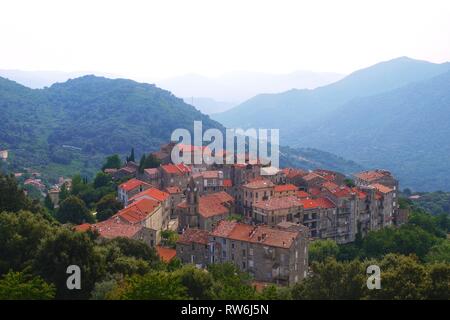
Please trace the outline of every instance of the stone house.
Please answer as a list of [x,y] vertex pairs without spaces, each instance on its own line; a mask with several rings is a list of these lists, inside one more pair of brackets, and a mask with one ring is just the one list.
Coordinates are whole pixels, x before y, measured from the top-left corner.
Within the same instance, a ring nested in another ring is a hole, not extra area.
[[192,178],[186,191],[186,200],[177,205],[177,213],[179,221],[179,230],[185,230],[188,228],[196,228],[204,230],[211,230],[216,226],[218,222],[228,217],[234,213],[234,198],[225,192],[220,192],[202,196],[199,196],[199,192],[193,179]]
[[152,187],[151,185],[143,181],[134,178],[131,179],[123,183],[118,186],[118,200],[124,204],[125,207],[126,205],[127,207],[129,198],[133,197],[139,193]]
[[282,184],[280,185],[275,185],[274,188],[274,192],[273,196],[276,197],[289,197],[297,195],[298,187],[292,184]]
[[239,212],[243,214],[247,217],[251,217],[252,215],[253,205],[257,202],[261,201],[266,200],[272,197],[274,193],[274,184],[269,180],[259,178],[249,182],[241,186],[240,190],[240,194],[239,201],[237,205]]
[[285,222],[276,227],[258,226],[223,220],[210,234],[209,241],[210,263],[219,263],[230,262],[234,264],[242,271],[247,272],[257,281],[270,282],[282,285],[293,285],[307,276],[308,260],[308,230],[303,226]]
[[169,187],[178,187],[183,190],[186,189],[188,181],[191,176],[191,168],[181,163],[176,165],[172,164],[161,165],[159,168],[161,179],[161,188],[163,189]]
[[184,263],[189,263],[197,265],[199,267],[206,267],[209,263],[209,249],[208,244],[209,232],[205,230],[196,229],[192,228],[188,228],[180,235],[176,245],[176,254],[179,259]]
[[257,202],[253,205],[253,209],[252,222],[259,224],[265,224],[269,226],[275,226],[280,223],[285,221],[299,223],[302,211],[300,203],[298,198],[294,196],[288,197],[273,197],[269,199]]

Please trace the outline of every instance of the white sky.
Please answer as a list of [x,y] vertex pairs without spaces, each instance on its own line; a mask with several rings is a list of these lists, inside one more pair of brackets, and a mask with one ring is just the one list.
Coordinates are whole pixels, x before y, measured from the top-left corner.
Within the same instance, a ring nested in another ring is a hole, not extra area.
[[436,62],[450,61],[450,0],[405,1],[397,0],[349,1],[343,0],[325,1],[311,0],[305,1],[195,0],[127,1],[69,0],[0,0],[0,69],[79,71],[98,71],[132,77],[161,78],[193,73],[211,76],[234,71],[255,71],[273,73],[282,73],[300,70],[327,71],[345,73],[385,60],[404,56]]

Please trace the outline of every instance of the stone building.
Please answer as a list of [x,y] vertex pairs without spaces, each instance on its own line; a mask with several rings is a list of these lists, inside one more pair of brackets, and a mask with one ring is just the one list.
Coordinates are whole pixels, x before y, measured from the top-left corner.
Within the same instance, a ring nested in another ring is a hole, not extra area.
[[176,253],[177,257],[184,263],[189,263],[194,264],[200,267],[206,267],[209,263],[210,260],[209,255],[209,249],[208,244],[209,232],[205,230],[196,229],[192,228],[187,228],[177,241],[176,248]]
[[124,204],[124,206],[128,206],[128,200],[139,193],[152,187],[151,185],[143,181],[134,178],[131,179],[119,185],[118,190],[118,200]]
[[169,187],[178,187],[182,189],[182,190],[186,189],[189,180],[191,176],[191,168],[181,163],[176,165],[169,163],[171,164],[161,165],[159,168],[161,179],[161,188],[163,189]]
[[251,217],[252,215],[253,205],[257,202],[261,201],[266,200],[273,196],[274,184],[269,180],[258,178],[260,179],[255,179],[241,186],[240,190],[239,201],[237,205],[239,212],[243,214],[247,217]]
[[213,193],[225,190],[224,189],[224,181],[223,172],[218,170],[217,171],[207,170],[192,175],[193,178],[198,188],[200,195]]
[[182,202],[184,195],[182,190],[178,187],[169,187],[164,190],[169,194],[169,198],[170,216],[172,219],[177,218],[176,211],[177,206]]
[[224,221],[220,222],[216,228],[209,234],[209,241],[210,263],[219,263],[230,262],[234,264],[241,270],[249,273],[257,281],[270,282],[282,285],[292,285],[302,280],[307,274],[308,260],[308,232],[306,228],[302,226],[285,222],[274,228],[263,226],[254,226],[233,221]]
[[177,211],[180,231],[189,228],[197,228],[205,230],[212,230],[217,224],[221,220],[225,219],[234,213],[234,198],[225,192],[219,192],[201,196],[199,196],[199,191],[192,177],[186,191],[186,200],[177,205]]
[[262,201],[257,202],[253,205],[253,209],[252,222],[259,224],[265,224],[270,226],[274,226],[282,222],[300,222],[300,217],[302,212],[301,205],[298,198],[294,196],[288,197],[273,197],[269,199]]
[[275,185],[274,188],[274,197],[286,197],[295,196],[297,193],[298,189],[299,188],[292,184],[283,184],[279,185]]

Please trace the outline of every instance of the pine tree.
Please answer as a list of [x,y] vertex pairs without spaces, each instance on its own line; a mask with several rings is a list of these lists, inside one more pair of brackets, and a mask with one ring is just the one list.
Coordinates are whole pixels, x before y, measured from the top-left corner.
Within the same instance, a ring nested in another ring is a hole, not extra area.
[[131,153],[128,161],[135,162],[135,155],[134,148],[132,148],[131,151]]

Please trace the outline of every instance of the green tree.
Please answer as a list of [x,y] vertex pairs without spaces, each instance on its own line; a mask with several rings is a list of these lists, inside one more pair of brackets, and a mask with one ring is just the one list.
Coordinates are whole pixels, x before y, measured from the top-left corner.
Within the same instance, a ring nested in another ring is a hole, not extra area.
[[437,262],[450,263],[450,240],[445,239],[447,240],[443,240],[439,243],[432,247],[431,248],[428,252],[425,258],[426,262]]
[[43,217],[26,211],[21,211],[17,213],[10,213],[4,212],[0,213],[0,274],[4,274],[10,270],[22,270],[31,265],[40,244],[55,232],[56,227]]
[[44,203],[45,207],[51,212],[53,212],[54,208],[54,205],[48,193],[45,198]]
[[426,267],[420,263],[416,256],[406,256],[395,254],[387,254],[381,261],[372,263],[379,265],[381,272],[381,289],[377,290],[366,290],[365,293],[368,298],[373,299],[393,300],[420,299],[426,298],[426,293],[427,285],[429,285]]
[[115,194],[108,194],[101,198],[99,202],[97,202],[96,206],[97,212],[96,217],[98,221],[102,221],[106,220],[115,214],[120,210],[123,208],[123,204],[119,201],[116,199]]
[[450,297],[450,263],[436,263],[427,266],[428,276],[429,280],[427,288],[425,290],[425,295],[427,299],[431,299],[448,300]]
[[103,166],[102,167],[102,171],[104,171],[106,169],[118,169],[122,167],[122,162],[118,154],[113,154],[115,155],[108,156]]
[[329,300],[348,299],[353,300],[362,298],[366,289],[367,291],[366,282],[367,278],[366,271],[362,262],[356,260],[348,262],[339,262],[332,258],[328,258],[323,262],[315,262],[311,264],[312,275],[293,287],[291,296],[295,299],[322,299]]
[[0,172],[0,211],[17,212],[21,210],[26,210],[30,211],[34,213],[39,213],[43,214],[43,209],[40,205],[38,201],[33,201],[28,198],[25,194],[22,189],[19,188],[16,180],[14,176],[10,175],[2,175]]
[[[56,233],[43,241],[39,249],[33,262],[33,269],[35,273],[43,277],[45,281],[55,284],[56,288],[56,298],[61,299],[88,299],[95,283],[104,277],[105,270],[101,262],[101,256],[95,249],[95,243],[88,233],[75,232],[66,228],[60,228]],[[66,272],[69,265],[75,265],[80,267],[81,273],[81,290],[68,290],[66,283],[68,275]]]
[[150,154],[147,156],[144,154],[141,158],[139,166],[139,172],[142,173],[143,173],[144,169],[151,168],[155,168],[159,167],[161,163],[160,160],[153,156],[153,154]]
[[56,214],[56,218],[59,222],[64,223],[82,224],[83,223],[93,223],[95,220],[93,216],[86,207],[85,203],[82,200],[75,196],[70,196],[66,199],[60,203],[60,206]]
[[131,150],[130,156],[127,157],[126,161],[129,162],[135,162],[135,152],[133,147]]
[[193,299],[198,300],[202,300],[211,299],[212,297],[210,290],[213,283],[213,279],[211,274],[204,270],[199,269],[192,265],[188,265],[179,269],[174,272],[180,279],[181,284],[186,288],[188,296]]
[[176,247],[176,243],[179,237],[177,232],[170,230],[163,230],[161,233],[162,242],[164,246],[168,246],[169,247],[174,248]]
[[54,298],[55,294],[55,289],[54,285],[46,283],[41,277],[28,275],[22,272],[9,272],[0,279],[0,300],[50,300]]
[[61,187],[61,189],[59,193],[59,201],[61,202],[68,198],[70,194],[67,188],[66,183],[64,183]]
[[335,241],[331,240],[315,240],[310,243],[309,248],[309,263],[316,261],[324,262],[327,258],[332,257],[336,258],[339,252],[339,248]]
[[173,300],[188,299],[187,291],[186,287],[182,285],[180,276],[174,273],[163,271],[154,271],[143,275],[135,275],[128,277],[117,286],[107,297],[111,299],[132,300]]
[[211,292],[213,299],[226,300],[233,300],[256,299],[256,290],[251,284],[251,279],[248,274],[240,271],[234,264],[228,263],[223,264],[212,264],[208,266],[208,270],[211,274],[214,280],[213,284],[211,288]]
[[102,172],[99,172],[96,176],[94,180],[94,188],[97,189],[102,187],[106,187],[110,185],[111,183],[111,176]]

